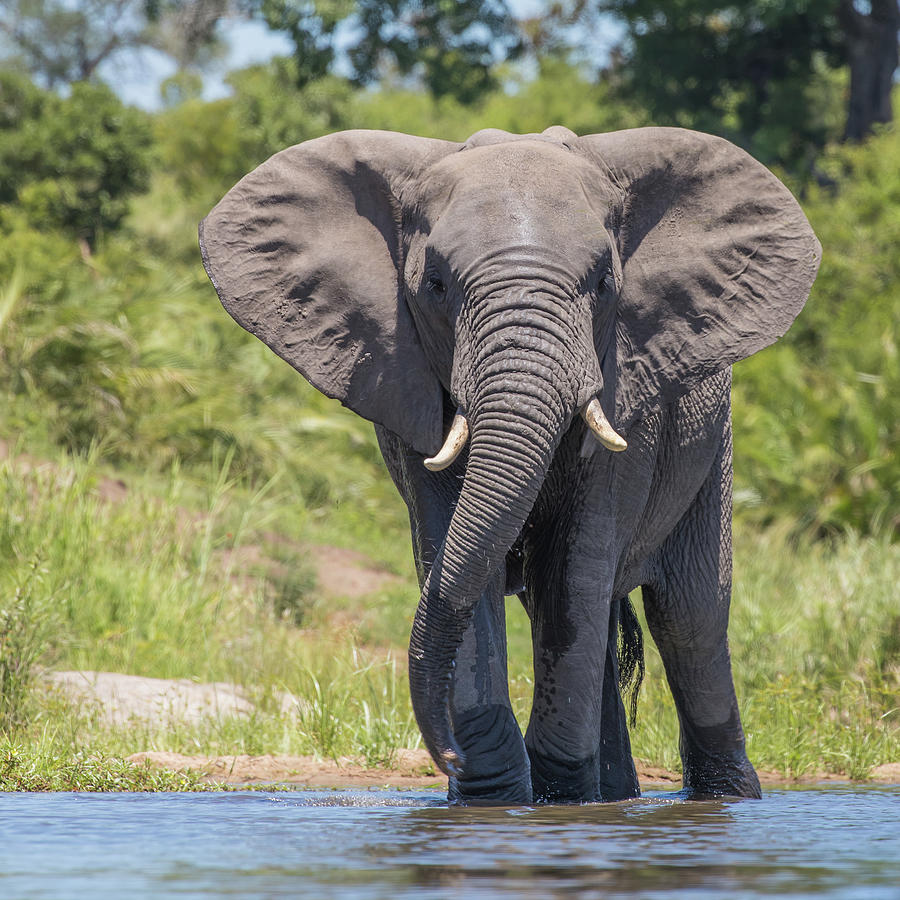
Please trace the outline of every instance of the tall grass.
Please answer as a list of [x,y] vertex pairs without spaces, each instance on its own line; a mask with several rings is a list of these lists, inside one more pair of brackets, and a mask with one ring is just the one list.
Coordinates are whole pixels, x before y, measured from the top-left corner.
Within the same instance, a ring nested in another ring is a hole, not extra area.
[[[419,740],[409,709],[404,663],[406,638],[418,591],[412,572],[406,511],[385,473],[371,427],[320,394],[224,314],[197,258],[195,221],[241,172],[281,145],[353,123],[462,137],[486,124],[531,131],[559,106],[558,84],[567,84],[567,122],[582,132],[634,124],[581,91],[575,70],[551,66],[516,98],[496,98],[476,112],[415,97],[401,103],[407,124],[390,121],[398,95],[350,96],[337,82],[321,85],[298,102],[286,74],[261,66],[237,79],[234,100],[188,104],[161,114],[156,121],[160,158],[180,162],[159,173],[124,228],[86,253],[61,232],[35,227],[7,208],[0,222],[0,458],[9,446],[14,460],[0,464],[0,727],[21,774],[24,747],[41,747],[42,760],[93,751],[120,754],[146,748],[219,752],[309,752],[386,760],[398,746]],[[736,367],[735,382],[737,501],[739,528],[731,638],[737,686],[754,761],[795,774],[826,767],[860,776],[873,761],[898,760],[898,547],[900,388],[900,267],[900,132],[886,132],[861,147],[835,149],[821,163],[835,179],[834,191],[812,189],[804,204],[826,250],[821,274],[806,310],[782,343]],[[201,726],[109,728],[95,715],[33,690],[41,666],[232,681],[245,685],[258,706],[255,716],[210,721]],[[335,544],[362,550],[402,578],[368,599],[326,598],[315,588],[310,545]],[[648,669],[634,741],[637,755],[677,768],[677,724],[658,657],[648,639]],[[511,694],[523,723],[531,706],[530,637],[524,615],[512,601],[509,614]],[[285,712],[280,703],[285,692],[303,700]]]
[[[4,721],[7,744],[26,768],[22,747],[52,745],[59,761],[86,752],[109,758],[149,749],[196,753],[310,753],[325,757],[355,756],[372,764],[389,762],[398,748],[419,743],[406,683],[405,645],[418,591],[409,565],[407,579],[365,599],[333,601],[310,587],[302,624],[279,612],[270,589],[271,569],[258,553],[261,533],[292,499],[271,486],[262,491],[229,474],[227,457],[198,484],[174,470],[152,490],[139,485],[109,498],[101,460],[59,458],[39,465],[15,455],[0,466],[0,537],[2,597],[19,599],[6,605],[5,629],[24,634],[18,709],[28,713]],[[892,590],[900,571],[900,548],[886,540],[852,537],[828,546],[750,530],[738,532],[731,637],[736,682],[753,761],[795,776],[825,769],[862,778],[873,764],[900,759],[900,638]],[[156,676],[231,681],[244,685],[257,710],[250,716],[213,717],[198,724],[135,721],[127,729],[110,727],[97,709],[74,707],[58,695],[31,690],[36,661],[45,667],[95,669]],[[633,739],[635,755],[677,770],[677,723],[658,655],[648,639],[648,670]],[[525,613],[509,602],[510,678],[514,707],[524,725],[531,705],[530,638]],[[406,543],[408,538],[400,526],[382,539]],[[250,571],[241,562],[250,547],[258,566]]]
[[[324,756],[355,755],[372,763],[388,761],[398,747],[415,746],[418,739],[405,680],[405,653],[382,645],[381,649],[356,648],[353,627],[332,625],[329,603],[315,592],[314,577],[305,582],[308,597],[295,598],[294,606],[308,605],[314,628],[284,613],[275,600],[283,597],[280,569],[284,562],[259,553],[275,507],[291,506],[292,498],[275,494],[274,487],[255,491],[230,474],[227,456],[203,483],[190,484],[177,469],[151,491],[137,487],[108,495],[110,484],[96,456],[74,460],[62,457],[39,464],[15,454],[0,464],[0,596],[13,599],[0,609],[0,669],[4,702],[0,733],[47,744],[47,727],[63,754],[88,746],[100,753],[125,755],[141,748],[226,753],[313,753]],[[112,671],[158,677],[234,682],[245,686],[257,710],[251,717],[214,718],[195,726],[167,720],[151,724],[136,722],[122,733],[108,726],[99,711],[70,706],[58,695],[34,691],[38,661],[42,667]],[[294,544],[295,564],[312,569],[305,544]],[[242,565],[247,551],[252,551],[255,567]]]
[[[758,766],[797,776],[825,770],[862,778],[876,763],[900,760],[900,623],[893,586],[900,575],[900,547],[887,539],[850,536],[830,544],[792,537],[787,528],[760,533],[745,527],[737,530],[735,545],[735,577],[729,637],[736,688],[742,712],[750,757]],[[648,640],[648,665],[634,738],[635,754],[677,768],[677,723],[658,653]]]
[[39,560],[35,556],[23,570],[9,580],[9,585],[0,596],[0,732],[12,731],[22,727],[26,720],[34,679],[36,665],[46,650],[54,618],[52,608],[45,599],[37,596],[45,573],[40,569]]

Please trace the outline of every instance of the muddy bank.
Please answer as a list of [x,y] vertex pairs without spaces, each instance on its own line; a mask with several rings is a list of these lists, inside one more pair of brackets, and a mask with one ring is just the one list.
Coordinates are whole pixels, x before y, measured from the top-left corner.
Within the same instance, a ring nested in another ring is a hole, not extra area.
[[[308,756],[193,756],[164,752],[139,752],[127,758],[129,762],[180,771],[191,770],[200,774],[205,781],[229,784],[250,784],[269,783],[292,784],[318,788],[348,789],[378,787],[407,788],[446,788],[447,780],[435,767],[426,750],[397,750],[391,767],[367,767],[352,759],[323,760]],[[815,773],[792,779],[776,772],[762,770],[759,774],[762,785],[771,787],[787,785],[848,782],[847,777],[825,773]],[[680,787],[681,775],[635,760],[641,786],[646,789]],[[870,778],[873,783],[900,784],[900,762],[875,767]]]
[[[448,779],[436,769],[428,753],[423,749],[404,749],[396,752],[391,767],[367,767],[353,759],[323,760],[308,756],[191,756],[166,752],[140,752],[127,757],[128,761],[137,764],[148,763],[152,766],[180,771],[191,770],[202,775],[205,781],[231,784],[282,783],[321,788],[387,787],[402,788],[436,787],[446,789]],[[642,786],[672,786],[680,783],[680,776],[660,768],[638,763],[638,773]]]

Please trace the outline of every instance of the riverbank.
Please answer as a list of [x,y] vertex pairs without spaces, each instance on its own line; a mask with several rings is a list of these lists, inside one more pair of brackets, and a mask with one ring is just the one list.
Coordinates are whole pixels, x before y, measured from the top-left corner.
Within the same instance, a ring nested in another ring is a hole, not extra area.
[[[232,785],[265,784],[288,784],[311,788],[342,789],[387,787],[400,789],[433,788],[447,789],[447,778],[437,771],[426,750],[397,750],[391,766],[364,767],[352,759],[324,760],[309,756],[252,756],[246,755],[209,757],[160,752],[139,752],[128,757],[126,761],[139,766],[145,764],[158,769],[194,773],[202,782]],[[848,782],[847,777],[825,772],[816,772],[796,777],[788,777],[783,773],[761,770],[759,774],[761,784],[766,787]],[[642,789],[678,788],[681,783],[681,775],[636,759],[635,766]],[[877,784],[900,785],[900,762],[875,766],[866,781]]]
[[[194,753],[168,749],[127,750],[143,743],[162,747],[202,743],[194,736],[218,732],[232,735],[231,744],[239,744],[250,724],[277,717],[285,729],[301,729],[310,716],[320,715],[308,698],[285,693],[273,699],[277,709],[267,712],[254,704],[250,691],[229,682],[205,683],[182,679],[163,679],[95,671],[42,672],[38,694],[48,711],[56,704],[56,715],[45,724],[80,721],[79,732],[90,735],[97,752],[59,755],[59,737],[47,739],[47,729],[35,746],[0,741],[0,790],[130,790],[205,791],[237,786],[287,785],[313,789],[446,789],[447,781],[423,748],[388,748],[381,756],[302,754],[280,752]],[[900,761],[883,761],[851,776],[849,772],[812,766],[800,771],[757,768],[763,787],[849,783],[900,784]],[[680,788],[680,772],[637,757],[634,764],[643,790]],[[259,729],[269,737],[262,743],[274,747],[271,727]],[[98,749],[115,746],[113,755]]]
[[[338,504],[325,518],[298,514],[293,493],[253,489],[231,473],[227,458],[204,479],[175,470],[148,479],[105,467],[94,458],[36,458],[12,448],[0,464],[0,685],[0,790],[194,790],[207,784],[206,776],[133,766],[124,760],[138,752],[218,759],[273,757],[351,760],[380,781],[401,752],[420,741],[408,694],[406,647],[418,589],[410,561],[408,526],[400,499],[373,482],[363,505]],[[900,761],[900,618],[896,611],[895,585],[900,579],[900,547],[887,539],[847,536],[839,541],[805,542],[775,530],[756,531],[737,525],[730,639],[736,687],[750,756],[757,768],[787,781],[827,776],[864,782],[878,766]],[[678,724],[658,653],[646,638],[646,674],[631,735],[634,755],[673,777],[678,770]],[[520,724],[527,725],[532,692],[530,627],[520,604],[513,599],[507,605],[510,698]]]

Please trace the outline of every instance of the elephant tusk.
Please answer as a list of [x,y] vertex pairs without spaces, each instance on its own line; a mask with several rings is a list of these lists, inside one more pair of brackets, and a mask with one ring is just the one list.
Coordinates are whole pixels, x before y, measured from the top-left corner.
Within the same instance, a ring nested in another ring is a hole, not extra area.
[[582,416],[590,429],[604,447],[613,452],[621,452],[627,448],[627,441],[613,429],[604,413],[599,400],[595,397],[582,412]]
[[442,448],[435,456],[424,460],[425,467],[434,472],[442,470],[449,466],[458,456],[468,439],[469,429],[467,421],[461,413],[457,412]]

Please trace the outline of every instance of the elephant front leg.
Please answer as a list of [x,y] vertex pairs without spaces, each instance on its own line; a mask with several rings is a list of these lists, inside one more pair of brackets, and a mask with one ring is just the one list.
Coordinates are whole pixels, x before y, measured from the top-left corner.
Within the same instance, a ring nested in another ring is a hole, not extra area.
[[532,802],[530,766],[522,735],[511,708],[508,689],[504,594],[505,573],[501,572],[485,590],[476,608],[457,655],[451,697],[451,719],[455,736],[466,758],[462,777],[450,779],[449,800],[456,803],[528,804]]
[[535,666],[535,692],[531,718],[526,735],[526,744],[531,762],[533,788],[536,801],[564,803],[612,801],[639,796],[640,791],[631,754],[624,709],[618,689],[618,670],[616,658],[617,606],[596,599],[592,602],[559,604],[550,615],[546,602],[533,619]]

